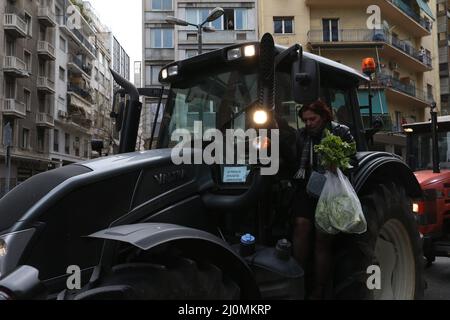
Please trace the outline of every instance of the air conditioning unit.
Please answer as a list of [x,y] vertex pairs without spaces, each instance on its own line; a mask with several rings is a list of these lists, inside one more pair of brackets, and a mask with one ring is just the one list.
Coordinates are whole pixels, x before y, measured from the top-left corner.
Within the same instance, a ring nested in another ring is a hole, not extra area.
[[68,113],[67,112],[62,110],[58,110],[58,116],[61,118],[66,118],[68,117]]

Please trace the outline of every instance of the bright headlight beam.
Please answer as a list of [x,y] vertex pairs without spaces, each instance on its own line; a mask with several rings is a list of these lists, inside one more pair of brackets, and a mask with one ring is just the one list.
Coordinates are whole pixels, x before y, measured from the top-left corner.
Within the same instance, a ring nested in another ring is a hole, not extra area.
[[255,124],[262,125],[266,123],[267,123],[268,119],[268,115],[266,111],[262,110],[258,110],[254,113],[253,118],[253,120]]
[[256,55],[256,49],[254,45],[251,45],[244,47],[244,55],[247,57],[251,57]]
[[167,79],[168,75],[167,69],[163,69],[161,74],[162,78],[163,79]]

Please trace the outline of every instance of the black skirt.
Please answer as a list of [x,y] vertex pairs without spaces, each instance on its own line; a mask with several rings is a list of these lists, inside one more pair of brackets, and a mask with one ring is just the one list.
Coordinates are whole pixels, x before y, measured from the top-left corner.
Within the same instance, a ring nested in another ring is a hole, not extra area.
[[294,218],[304,218],[310,220],[314,222],[315,213],[317,205],[319,199],[309,196],[306,190],[306,183],[298,183],[292,204],[292,213]]

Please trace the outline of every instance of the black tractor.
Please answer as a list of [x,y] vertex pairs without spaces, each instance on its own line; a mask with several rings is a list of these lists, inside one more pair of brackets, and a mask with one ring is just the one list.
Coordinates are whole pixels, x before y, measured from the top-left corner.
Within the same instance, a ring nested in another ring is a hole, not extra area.
[[[424,288],[422,247],[411,199],[422,196],[420,186],[408,166],[397,155],[381,152],[368,152],[368,142],[377,129],[364,127],[357,96],[359,86],[370,81],[368,77],[344,65],[303,51],[299,44],[288,48],[275,46],[271,35],[265,35],[261,41],[234,45],[169,64],[160,71],[160,82],[171,88],[163,90],[138,89],[113,72],[116,82],[123,88],[116,93],[124,99],[115,113],[120,134],[120,154],[63,167],[35,176],[18,186],[0,200],[0,299],[26,299],[44,296],[50,299],[303,299],[305,295],[305,272],[292,257],[291,244],[292,178],[281,153],[278,174],[262,175],[268,163],[210,164],[173,163],[174,149],[193,160],[212,143],[192,139],[192,146],[177,150],[178,141],[172,137],[178,128],[194,135],[195,122],[202,121],[204,129],[216,129],[225,133],[227,129],[280,129],[281,144],[296,145],[289,133],[301,126],[297,113],[302,105],[320,98],[333,108],[339,121],[350,128],[357,143],[359,164],[348,175],[360,199],[368,226],[364,235],[338,234],[334,248],[334,265],[329,299],[416,299],[422,297]],[[166,100],[157,141],[153,150],[135,152],[142,106],[140,96],[158,96]],[[247,143],[260,149],[269,146],[273,137],[268,137]],[[380,270],[381,288],[369,285],[374,270]],[[74,288],[74,272],[78,267],[80,271],[79,287]]]

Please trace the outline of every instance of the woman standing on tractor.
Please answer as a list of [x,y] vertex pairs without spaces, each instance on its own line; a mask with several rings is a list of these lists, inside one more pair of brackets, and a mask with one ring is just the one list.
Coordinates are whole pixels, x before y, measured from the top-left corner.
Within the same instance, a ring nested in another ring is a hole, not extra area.
[[296,164],[298,169],[294,176],[297,186],[297,192],[294,198],[293,209],[294,220],[293,225],[293,237],[294,257],[306,270],[313,246],[315,247],[313,260],[314,280],[312,291],[309,297],[311,299],[324,299],[327,285],[329,281],[332,270],[332,255],[333,235],[325,233],[316,229],[314,222],[316,208],[318,199],[312,196],[307,193],[306,187],[313,171],[323,171],[327,170],[335,172],[337,168],[322,168],[319,163],[319,159],[314,151],[314,146],[320,143],[324,135],[325,128],[333,134],[340,137],[344,141],[349,143],[354,142],[353,138],[348,127],[339,124],[332,121],[332,110],[323,102],[319,100],[301,108],[298,115],[304,123],[305,127],[297,131],[297,138],[296,145],[297,155]]

